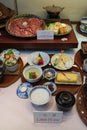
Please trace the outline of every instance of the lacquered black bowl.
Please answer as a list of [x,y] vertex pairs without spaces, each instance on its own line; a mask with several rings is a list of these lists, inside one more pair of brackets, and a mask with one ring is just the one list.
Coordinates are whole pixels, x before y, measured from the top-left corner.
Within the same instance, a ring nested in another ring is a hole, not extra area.
[[58,109],[62,111],[67,111],[71,110],[71,109],[75,103],[75,98],[73,94],[67,91],[62,91],[58,93],[57,94],[55,98],[55,100],[57,104]]

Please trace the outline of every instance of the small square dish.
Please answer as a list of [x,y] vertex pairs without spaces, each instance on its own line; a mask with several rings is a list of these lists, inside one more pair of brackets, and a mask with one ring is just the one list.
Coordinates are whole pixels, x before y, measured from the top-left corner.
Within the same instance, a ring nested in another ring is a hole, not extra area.
[[61,71],[62,72],[57,72],[57,75],[55,79],[55,83],[58,84],[66,84],[77,85],[81,85],[82,83],[82,79],[80,73],[78,72],[73,71],[69,72]]

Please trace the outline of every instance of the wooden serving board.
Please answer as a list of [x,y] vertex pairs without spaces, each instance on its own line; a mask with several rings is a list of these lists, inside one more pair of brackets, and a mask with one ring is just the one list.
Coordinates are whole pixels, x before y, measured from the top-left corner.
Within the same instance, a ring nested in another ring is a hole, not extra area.
[[[77,85],[73,84],[75,85],[68,84],[64,85],[66,84],[62,85],[64,84],[56,84],[57,86],[57,91],[52,95],[56,95],[58,92],[63,91],[68,91],[72,93],[72,94],[76,94],[82,85],[83,84],[79,85]],[[81,69],[76,65],[77,66],[74,66],[70,69],[65,71],[71,71],[80,72],[82,80],[83,83],[83,75]],[[42,85],[46,82],[48,82],[48,80],[47,80],[43,78],[41,80],[36,83],[31,84],[34,86],[38,85]],[[47,68],[54,68],[50,65],[48,65],[42,68],[43,70]],[[21,81],[24,82],[25,82],[25,80],[22,74],[21,77]],[[55,80],[56,79],[52,80],[55,84]],[[27,63],[24,67],[28,65]],[[57,71],[60,71],[58,70],[54,69]],[[52,56],[51,54],[50,57]]]
[[4,75],[4,79],[2,83],[0,83],[0,88],[4,88],[9,86],[15,82],[19,79],[22,73],[23,67],[23,62],[21,58],[19,58],[18,62],[19,66],[19,70],[18,70],[16,74],[16,72],[11,74],[12,73],[9,73]]

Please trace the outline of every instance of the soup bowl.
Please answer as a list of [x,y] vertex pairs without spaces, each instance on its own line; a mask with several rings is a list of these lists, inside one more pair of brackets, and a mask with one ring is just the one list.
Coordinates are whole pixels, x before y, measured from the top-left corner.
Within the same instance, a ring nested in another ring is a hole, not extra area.
[[29,83],[34,83],[39,81],[41,79],[42,75],[42,71],[41,67],[39,67],[35,65],[30,65],[26,66],[23,70],[23,75],[26,81],[31,82]]
[[74,95],[70,92],[66,91],[61,91],[58,93],[57,94],[55,98],[56,103],[59,110],[66,111],[72,110],[71,109],[75,103],[75,99]]

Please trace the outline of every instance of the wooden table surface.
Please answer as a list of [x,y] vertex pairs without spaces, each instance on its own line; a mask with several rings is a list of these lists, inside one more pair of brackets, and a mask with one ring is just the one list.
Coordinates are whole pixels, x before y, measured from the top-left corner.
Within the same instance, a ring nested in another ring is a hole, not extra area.
[[[37,40],[37,38],[36,37],[29,39],[31,38],[24,39],[26,38],[20,38],[13,36],[12,36],[6,32],[5,28],[1,28],[0,31],[1,34],[0,39],[0,48],[10,48],[23,49],[27,49],[25,48],[30,49],[37,49],[35,50],[40,49],[49,49],[47,50],[54,49],[62,49],[77,48],[78,46],[78,41],[76,37],[73,28],[72,31],[70,33],[64,36],[56,36],[55,35],[54,40]],[[70,21],[67,19],[60,21],[70,25],[71,26],[72,26]],[[64,41],[60,40],[63,38],[67,38],[69,40]]]

